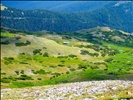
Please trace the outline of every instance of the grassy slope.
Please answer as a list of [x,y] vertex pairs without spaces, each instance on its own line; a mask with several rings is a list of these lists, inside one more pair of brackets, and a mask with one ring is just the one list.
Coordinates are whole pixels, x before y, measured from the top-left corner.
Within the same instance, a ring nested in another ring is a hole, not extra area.
[[[8,34],[4,33],[2,33],[2,37],[6,35],[6,38],[1,38],[3,39],[2,41],[6,40],[10,42],[10,43],[6,45],[2,44],[1,47],[1,59],[3,59],[5,57],[13,57],[14,59],[9,64],[5,64],[6,60],[2,60],[1,64],[2,66],[1,73],[6,73],[6,75],[2,74],[2,77],[8,77],[13,76],[11,77],[16,77],[16,75],[15,71],[19,71],[24,70],[25,74],[31,76],[31,77],[34,76],[34,79],[41,78],[43,79],[41,80],[49,79],[49,78],[54,75],[47,74],[49,75],[36,75],[31,72],[31,70],[37,70],[44,69],[45,71],[54,73],[56,72],[65,73],[70,70],[69,69],[68,66],[71,66],[71,68],[77,68],[79,63],[83,60],[81,59],[90,59],[93,61],[93,59],[98,59],[100,58],[102,60],[104,59],[100,57],[98,58],[95,57],[95,58],[88,55],[85,56],[80,54],[80,50],[82,49],[87,50],[92,53],[96,52],[95,50],[91,49],[75,47],[76,46],[63,45],[63,39],[60,44],[56,42],[53,40],[41,37],[37,37],[32,35],[10,35],[13,33],[8,33]],[[48,54],[52,57],[45,57],[38,55],[33,55],[33,50],[35,50],[36,49],[41,49],[41,53],[48,52]],[[19,47],[15,45],[15,43],[22,42],[26,42],[27,40],[31,42],[31,44],[26,46],[23,46]],[[66,58],[55,58],[58,56],[67,56],[71,54],[75,55],[79,58],[76,59],[72,58],[69,60]],[[58,66],[58,64],[62,64],[62,60],[66,61],[65,62],[64,67],[58,67],[56,68],[48,67],[53,65],[55,66]],[[68,40],[69,41],[73,43],[71,44],[79,44],[79,42]],[[26,62],[29,64],[23,64],[19,62]],[[18,36],[22,38],[18,40],[15,38],[18,37]],[[26,53],[26,55],[20,55],[20,53]],[[28,57],[32,59],[31,60],[27,60]],[[90,43],[84,42],[84,44],[88,44]],[[36,59],[38,60],[33,60]],[[90,58],[94,58],[92,59]],[[94,60],[96,61],[98,60]],[[40,62],[41,60],[41,64]]]
[[[73,39],[62,39],[55,35],[51,35],[43,37],[38,37],[31,35],[24,35],[8,33],[9,34],[2,33],[2,37],[3,36],[7,38],[2,38],[3,40],[2,41],[8,40],[10,43],[6,45],[4,44],[1,45],[2,49],[1,50],[1,59],[2,57],[1,66],[2,64],[1,71],[2,79],[4,79],[4,83],[2,80],[2,87],[22,87],[38,85],[51,84],[55,84],[63,82],[69,82],[78,81],[93,80],[114,79],[128,79],[132,80],[133,66],[133,62],[131,59],[133,56],[133,49],[129,47],[126,47],[112,44],[108,43],[103,43],[103,45],[107,46],[113,49],[117,49],[121,52],[113,56],[108,56],[108,53],[106,56],[102,57],[100,52],[98,52],[91,48],[87,48],[86,46],[88,45],[92,45],[91,43],[80,41]],[[84,55],[80,54],[81,50],[86,50],[90,52],[91,53],[99,53],[99,55],[100,56],[96,57],[86,54]],[[15,43],[22,42],[26,42],[27,40],[31,42],[31,44],[26,46],[20,46],[22,47],[15,46]],[[23,81],[22,79],[17,79],[21,77],[21,76],[22,75],[26,75],[32,78],[32,79]],[[35,50],[36,49],[41,49],[41,54],[33,55],[33,50]],[[33,73],[42,69],[46,72],[44,73]],[[114,59],[110,62],[105,62],[104,60],[110,58]],[[68,41],[71,43],[67,45],[62,44],[64,41]],[[47,52],[49,56],[50,57],[45,57],[42,55],[46,52]],[[11,60],[3,58],[4,57],[13,57],[13,60]],[[72,54],[78,56],[76,57],[70,57],[68,56]],[[19,71],[19,75],[17,75],[15,71]],[[107,31],[110,29],[104,28],[103,29]],[[80,45],[85,45],[81,49]],[[58,58],[58,56],[63,56],[65,57]],[[20,39],[16,39],[16,37],[21,37]],[[26,53],[25,55],[19,53]],[[24,70],[24,73],[22,73],[22,70]]]
[[[21,41],[26,42],[24,41],[29,40],[31,43],[31,45],[24,46],[18,47],[16,47],[14,43],[19,41],[15,40],[10,40],[10,39],[8,40],[12,42],[7,46],[8,45],[1,45],[2,49],[1,52],[1,56],[3,59],[4,55],[6,57],[17,57],[19,53],[23,53],[23,52],[27,53],[32,54],[32,51],[35,49],[42,49],[42,52],[46,52],[45,51],[49,53],[52,56],[57,56],[59,52],[62,55],[66,55],[73,54],[80,55],[80,51],[79,53],[80,48],[76,47],[70,47],[65,45],[61,45],[52,40],[40,37],[38,37],[30,35],[25,35],[27,36],[21,36],[21,40],[20,38],[19,42]],[[90,49],[88,50],[91,52],[95,52],[94,50]],[[48,49],[44,49],[43,51],[43,47],[45,47]]]

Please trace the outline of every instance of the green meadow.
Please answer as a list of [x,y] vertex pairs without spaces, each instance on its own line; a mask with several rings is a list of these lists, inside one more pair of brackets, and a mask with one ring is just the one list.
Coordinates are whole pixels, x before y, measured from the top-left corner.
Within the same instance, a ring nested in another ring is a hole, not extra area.
[[[96,39],[95,43],[91,42],[80,36],[69,36],[62,34],[52,34],[52,35],[47,33],[43,35],[38,36],[34,35],[29,35],[26,33],[20,33],[14,32],[16,33],[5,31],[1,33],[1,41],[2,39],[1,46],[1,88],[18,88],[32,86],[37,86],[55,84],[65,83],[72,82],[76,82],[96,80],[113,80],[117,79],[124,80],[133,80],[133,59],[132,61],[133,55],[133,49],[130,44],[127,46],[120,44],[112,42],[104,41],[99,38]],[[127,41],[132,41],[130,37]],[[100,40],[100,45],[98,41],[97,43],[98,39]],[[64,44],[65,41],[69,44]],[[126,38],[123,36],[120,38],[124,37],[126,42]]]

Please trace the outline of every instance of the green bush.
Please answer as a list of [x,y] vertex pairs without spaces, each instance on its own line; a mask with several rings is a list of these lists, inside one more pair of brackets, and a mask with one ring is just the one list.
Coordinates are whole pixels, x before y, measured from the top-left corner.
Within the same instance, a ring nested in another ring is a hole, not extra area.
[[32,77],[26,75],[22,75],[17,79],[22,80],[33,80]]
[[67,71],[66,74],[69,74],[71,72]]
[[98,69],[100,67],[96,66],[90,66],[91,69]]
[[18,36],[14,38],[16,38],[16,40],[22,39],[20,38],[22,37]]
[[43,47],[43,49],[48,49],[45,47]]
[[51,75],[55,75],[57,77],[61,75],[60,73],[51,73]]
[[14,81],[18,80],[14,77],[11,76],[7,77],[3,77],[1,80],[1,82],[6,83],[11,83],[9,82]]
[[7,45],[11,42],[7,41],[4,41],[2,42],[1,40],[1,44]]
[[37,78],[39,80],[43,80],[41,78]]
[[108,72],[109,75],[117,75],[117,73],[112,71],[113,72]]
[[1,73],[1,75],[6,75],[6,73]]
[[98,53],[94,53],[94,56],[98,57],[100,55]]
[[9,57],[8,60],[14,60],[14,58],[13,57]]
[[34,55],[39,54],[41,53],[41,49],[36,49],[32,51],[34,52],[33,53]]
[[113,58],[107,58],[109,59],[105,59],[104,61],[109,62],[109,63],[113,61]]
[[16,81],[17,79],[17,78],[10,76],[6,79],[9,79],[13,81]]
[[87,65],[85,64],[79,64],[78,67],[80,69],[87,69]]
[[39,70],[35,71],[37,72],[34,71],[34,74],[46,74],[45,70],[41,69]]
[[21,62],[18,63],[22,64],[29,64],[27,62],[21,61]]
[[59,56],[56,58],[68,58],[68,56]]
[[20,70],[22,71],[19,73],[24,74],[24,70]]
[[73,68],[68,69],[71,71],[75,71],[75,69]]
[[4,62],[6,65],[11,64],[13,63],[14,59],[13,57],[7,57],[9,58],[5,57],[4,57]]
[[105,57],[106,54],[102,52],[101,56],[104,57]]
[[90,53],[86,50],[81,50],[81,53],[79,54],[85,55]]
[[51,65],[48,67],[55,68],[58,66]]
[[43,55],[45,57],[49,57],[49,55],[46,51]]
[[60,62],[64,63],[65,61],[66,60],[61,60]]
[[71,54],[67,56],[70,56],[68,57],[74,58],[78,56]]
[[10,61],[15,59],[12,57],[7,57],[9,58],[5,57],[4,56],[4,60]]
[[15,43],[16,46],[26,46],[31,44],[31,42],[27,40],[26,43],[22,42]]
[[16,74],[19,75],[19,71],[15,71]]
[[66,65],[58,64],[59,67],[64,67]]

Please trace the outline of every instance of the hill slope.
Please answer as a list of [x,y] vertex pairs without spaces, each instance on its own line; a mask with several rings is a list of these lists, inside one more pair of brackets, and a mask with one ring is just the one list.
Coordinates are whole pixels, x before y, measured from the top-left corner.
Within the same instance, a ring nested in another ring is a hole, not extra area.
[[[61,34],[53,33],[49,34],[50,32],[43,32],[31,33],[35,35],[27,35],[30,34],[21,31],[17,31],[10,29],[1,29],[1,58],[1,85],[3,88],[8,87],[22,87],[33,86],[53,84],[70,82],[81,81],[95,80],[116,79],[132,80],[133,66],[133,60],[131,59],[133,56],[133,51],[132,47],[124,45],[125,46],[121,45],[121,42],[112,42],[108,36],[109,35],[114,38],[112,34],[116,31],[108,32],[106,31],[112,30],[112,29],[105,27],[97,28],[86,30],[77,31],[81,33],[74,32],[78,35],[66,34]],[[115,34],[115,38],[117,40],[122,41],[123,44],[128,42],[132,44],[133,38],[131,34],[129,38],[129,33],[126,33],[126,35],[123,35],[124,32],[117,31],[120,34]],[[101,41],[101,35],[105,34],[105,30],[108,34],[106,38],[111,41]],[[95,39],[90,37],[90,33],[96,36]],[[100,28],[100,35],[94,34],[95,31],[99,32]],[[92,40],[88,42],[87,37],[88,33],[88,39],[91,38]],[[86,35],[86,39],[82,33],[82,31]],[[98,40],[102,42],[99,44]],[[94,40],[97,40],[95,43]]]

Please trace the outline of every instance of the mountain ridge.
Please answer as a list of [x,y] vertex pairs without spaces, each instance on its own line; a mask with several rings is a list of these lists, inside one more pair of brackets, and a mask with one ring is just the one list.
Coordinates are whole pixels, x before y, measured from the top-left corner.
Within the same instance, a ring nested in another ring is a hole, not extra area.
[[[117,3],[114,3],[108,4],[108,6],[103,7],[99,9],[93,11],[89,11],[73,13],[62,13],[44,10],[31,10],[27,11],[14,9],[9,8],[1,11],[1,25],[7,27],[17,29],[19,29],[31,31],[39,31],[44,30],[60,32],[70,32],[82,29],[95,27],[98,26],[108,26],[114,28],[123,30],[129,32],[133,32],[132,28],[133,26],[132,18],[133,14],[132,9],[132,2],[127,2],[129,3],[122,4],[118,6],[114,7],[112,6]],[[10,21],[10,25],[9,23]],[[121,17],[122,16],[124,17]],[[29,24],[30,23],[32,24]]]

